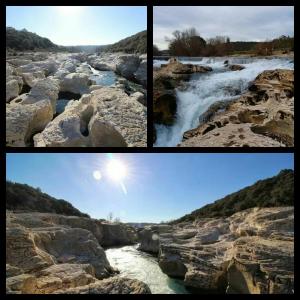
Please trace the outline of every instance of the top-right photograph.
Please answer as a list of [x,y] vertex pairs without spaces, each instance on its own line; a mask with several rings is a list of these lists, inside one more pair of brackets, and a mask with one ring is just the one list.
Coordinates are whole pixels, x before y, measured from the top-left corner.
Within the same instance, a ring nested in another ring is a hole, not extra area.
[[294,6],[158,6],[153,8],[153,116],[154,120],[153,131],[153,147],[294,147]]

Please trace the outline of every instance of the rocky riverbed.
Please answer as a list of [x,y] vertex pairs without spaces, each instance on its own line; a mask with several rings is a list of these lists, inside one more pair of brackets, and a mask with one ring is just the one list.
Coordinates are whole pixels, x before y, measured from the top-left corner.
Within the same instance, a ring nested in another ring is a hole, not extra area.
[[248,294],[289,293],[294,293],[294,207],[277,207],[275,208],[252,208],[234,214],[226,218],[204,218],[189,222],[184,222],[172,225],[157,225],[146,228],[138,234],[141,242],[140,250],[157,254],[160,267],[164,273],[172,277],[183,279],[184,285],[195,292],[236,293]]
[[154,97],[153,101],[154,113],[154,138],[155,146],[205,147],[234,147],[255,146],[290,147],[294,145],[294,78],[293,61],[288,58],[259,59],[255,58],[232,58],[226,60],[222,59],[205,59],[198,61],[193,60],[181,62],[173,59],[167,64],[154,62]]
[[31,52],[27,53],[15,53],[6,57],[6,146],[11,147],[26,147],[30,146],[39,147],[145,147],[147,143],[146,131],[147,125],[146,113],[147,95],[147,55],[142,55],[115,53],[90,54],[80,53],[48,53]]

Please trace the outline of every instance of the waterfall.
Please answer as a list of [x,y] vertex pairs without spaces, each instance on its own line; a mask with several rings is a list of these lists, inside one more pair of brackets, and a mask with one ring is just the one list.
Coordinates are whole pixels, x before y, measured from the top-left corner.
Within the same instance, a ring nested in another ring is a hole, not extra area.
[[[203,74],[194,74],[191,78],[185,91],[176,90],[177,102],[177,111],[176,120],[173,126],[167,126],[155,124],[157,136],[155,147],[162,147],[166,146],[170,147],[175,146],[182,141],[182,137],[185,132],[198,126],[200,115],[206,111],[210,105],[217,101],[234,99],[239,97],[242,93],[246,92],[249,85],[257,76],[265,70],[282,69],[294,69],[294,63],[288,59],[279,59],[235,58],[218,57],[214,58],[201,58],[192,62],[193,64],[206,65],[212,67],[214,71]],[[229,64],[242,64],[246,68],[240,71],[229,71],[224,65],[224,60],[229,60]],[[188,58],[180,58],[181,63],[192,63]],[[154,63],[155,67],[164,62],[156,60]]]

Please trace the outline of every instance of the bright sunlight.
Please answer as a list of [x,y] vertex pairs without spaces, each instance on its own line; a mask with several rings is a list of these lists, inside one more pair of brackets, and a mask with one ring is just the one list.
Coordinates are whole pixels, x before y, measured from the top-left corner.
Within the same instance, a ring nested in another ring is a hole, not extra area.
[[121,182],[126,176],[127,175],[127,171],[126,167],[123,162],[117,159],[112,159],[108,162],[107,167],[107,173],[109,177],[115,181]]
[[64,16],[78,14],[82,11],[83,8],[80,6],[56,6],[56,8],[60,14],[64,15]]

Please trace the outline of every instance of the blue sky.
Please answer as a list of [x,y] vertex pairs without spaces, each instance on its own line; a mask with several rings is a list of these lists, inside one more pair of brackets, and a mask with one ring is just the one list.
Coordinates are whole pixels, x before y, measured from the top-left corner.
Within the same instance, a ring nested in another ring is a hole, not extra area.
[[114,43],[138,32],[147,29],[147,8],[144,6],[6,6],[6,26],[10,26],[20,30],[24,28],[41,36],[49,38],[53,42],[59,45],[102,45]]
[[229,36],[232,41],[263,41],[267,39],[271,39],[276,38],[282,35],[294,35],[294,6],[158,6],[154,7],[153,41],[161,49],[166,49],[168,45],[166,37],[170,38],[175,30],[184,30],[190,27],[195,27],[201,36],[206,39],[221,35]]
[[[26,183],[35,187],[40,187],[42,191],[55,197],[69,201],[77,208],[95,218],[106,218],[110,212],[125,222],[158,222],[180,217],[192,211],[255,182],[255,181],[275,175],[283,168],[293,168],[293,154],[199,154],[177,154],[139,153],[131,154],[127,153],[119,154],[64,154],[52,153],[19,154],[7,154],[7,169],[6,178],[15,182]],[[116,159],[124,164],[127,170],[126,175],[122,181],[126,189],[126,194],[119,181],[115,181],[108,177],[106,169],[108,164],[112,159]],[[102,174],[101,180],[96,180],[92,174],[97,170]]]

